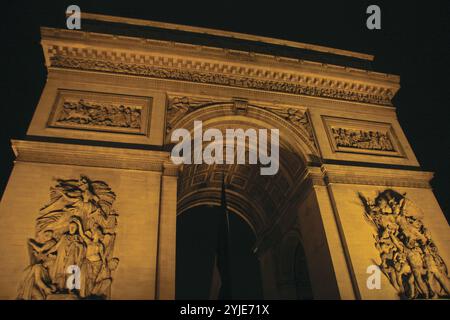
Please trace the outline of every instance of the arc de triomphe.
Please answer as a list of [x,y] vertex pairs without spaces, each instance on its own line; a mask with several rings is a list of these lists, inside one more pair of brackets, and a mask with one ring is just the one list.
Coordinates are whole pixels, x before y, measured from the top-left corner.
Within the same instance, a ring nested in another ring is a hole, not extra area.
[[[114,299],[173,299],[175,292],[176,216],[199,205],[220,205],[221,174],[224,170],[229,210],[244,218],[256,235],[255,251],[260,262],[264,297],[269,299],[296,298],[294,259],[298,247],[303,249],[314,299],[379,299],[418,298],[449,295],[447,267],[450,260],[450,238],[449,227],[429,185],[432,173],[422,171],[399,123],[391,100],[399,88],[399,76],[369,71],[373,56],[323,47],[227,32],[84,13],[81,31],[41,27],[42,45],[48,74],[47,81],[25,139],[11,141],[16,159],[0,208],[0,299],[72,298],[61,291],[67,279],[66,266],[81,265],[84,296],[99,295]],[[192,130],[194,120],[202,120],[204,128],[278,128],[280,132],[280,171],[274,176],[261,176],[256,165],[201,164],[176,166],[170,160],[171,134],[177,127]],[[380,268],[380,287],[371,277]]]

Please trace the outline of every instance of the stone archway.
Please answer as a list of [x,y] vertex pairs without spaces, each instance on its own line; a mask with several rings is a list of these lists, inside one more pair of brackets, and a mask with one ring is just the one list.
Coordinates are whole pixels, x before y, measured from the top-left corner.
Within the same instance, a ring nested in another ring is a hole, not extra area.
[[[209,102],[201,98],[174,97],[169,101],[167,143],[169,143],[171,132],[180,127],[193,132],[193,121],[202,121],[203,129],[216,128],[223,132],[227,129],[280,129],[279,152],[279,171],[273,176],[260,176],[260,166],[247,164],[183,164],[178,179],[178,194],[177,211],[178,215],[197,206],[208,205],[220,205],[222,175],[227,186],[227,202],[229,210],[243,218],[253,230],[256,236],[255,251],[260,258],[267,251],[278,247],[284,236],[286,227],[281,221],[283,216],[293,216],[287,220],[296,220],[295,213],[290,210],[297,200],[299,183],[307,170],[307,165],[315,163],[319,157],[315,148],[314,137],[306,112],[300,108],[281,109],[274,106],[258,105],[236,100],[227,102]],[[265,298],[283,298],[281,275],[274,270],[268,273],[265,260],[260,259],[263,281],[277,283],[276,288],[269,293],[265,290]],[[248,160],[249,145],[245,144],[246,154]],[[295,257],[297,248],[289,248]],[[294,258],[291,262],[293,271],[296,262]]]

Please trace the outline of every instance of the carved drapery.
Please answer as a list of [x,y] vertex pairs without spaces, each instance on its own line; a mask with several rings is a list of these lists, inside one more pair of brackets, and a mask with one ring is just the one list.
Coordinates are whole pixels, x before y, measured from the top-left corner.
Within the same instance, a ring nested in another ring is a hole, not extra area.
[[440,255],[428,229],[424,225],[421,218],[422,214],[412,201],[405,197],[405,194],[401,194],[391,189],[386,189],[373,200],[358,194],[365,208],[365,218],[374,228],[375,247],[379,250],[381,262],[379,266],[401,298],[413,299],[418,298],[427,298],[450,297],[450,284],[447,267]]
[[[35,239],[28,239],[28,246],[30,257],[30,264],[25,270],[23,280],[19,288],[18,299],[32,300],[45,299],[109,299],[113,271],[117,268],[119,260],[113,254],[118,214],[113,207],[116,196],[109,186],[104,182],[90,180],[87,176],[82,176],[78,179],[63,180],[58,179],[55,186],[51,188],[50,196],[51,201],[40,210],[36,223]],[[73,280],[74,286],[69,286],[68,282]],[[75,274],[70,273],[76,269]]]

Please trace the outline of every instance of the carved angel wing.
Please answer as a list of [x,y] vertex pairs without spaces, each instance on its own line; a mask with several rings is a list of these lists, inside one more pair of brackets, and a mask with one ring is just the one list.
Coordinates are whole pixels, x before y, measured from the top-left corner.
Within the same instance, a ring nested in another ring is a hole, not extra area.
[[36,229],[37,233],[47,230],[51,230],[58,236],[66,230],[73,213],[69,211],[65,211],[61,210],[62,211],[52,211],[40,216],[36,220]]
[[72,198],[75,200],[82,194],[77,185],[77,180],[62,180],[58,179],[58,184],[54,187],[50,187],[50,202],[39,210],[40,217],[48,214],[51,212],[59,211],[63,211],[66,206],[71,203]]
[[112,205],[116,198],[116,195],[107,184],[101,181],[95,181],[91,183],[91,188],[94,193],[99,199],[97,203],[97,204],[102,210],[102,211],[105,215],[109,215],[111,213]]
[[358,192],[358,196],[363,204],[364,208],[365,208],[364,215],[365,220],[372,226],[375,232],[375,234],[378,234],[378,224],[374,218],[373,215],[372,210],[367,200],[362,193]]
[[80,191],[78,187],[78,180],[73,179],[67,180],[57,179],[58,184],[54,187],[51,188],[50,196],[51,200],[51,202],[53,202],[57,200],[61,197],[63,193],[66,193],[70,195],[77,195],[81,192]]

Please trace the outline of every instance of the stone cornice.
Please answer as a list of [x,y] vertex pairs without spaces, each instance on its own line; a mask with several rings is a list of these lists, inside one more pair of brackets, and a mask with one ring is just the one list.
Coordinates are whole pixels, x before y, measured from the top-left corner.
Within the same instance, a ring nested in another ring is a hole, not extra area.
[[391,105],[391,100],[399,87],[399,78],[395,76],[363,70],[294,59],[240,51],[161,41],[68,30],[42,28],[42,41],[47,67],[112,73],[227,86],[285,93],[382,105]]
[[110,22],[124,24],[131,26],[139,26],[157,28],[167,30],[172,30],[188,32],[204,35],[210,35],[229,38],[254,41],[266,44],[272,44],[295,48],[298,48],[312,50],[318,52],[331,53],[339,55],[353,57],[372,61],[375,56],[367,54],[351,51],[298,42],[248,34],[201,27],[197,27],[177,24],[146,20],[98,14],[83,12],[83,20],[89,20],[105,22]]
[[432,188],[429,183],[433,176],[432,172],[417,171],[398,169],[373,168],[352,166],[332,165],[326,164],[321,167],[324,177],[327,184],[333,183],[346,184],[356,184],[394,187],[428,188]]
[[162,172],[165,175],[176,176],[178,172],[178,167],[171,162],[169,152],[160,151],[142,150],[119,148],[81,145],[47,142],[16,140],[12,140],[12,147],[17,161],[56,164],[86,166],[112,168]]

